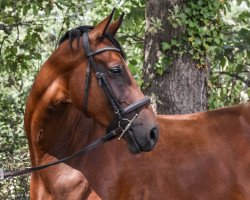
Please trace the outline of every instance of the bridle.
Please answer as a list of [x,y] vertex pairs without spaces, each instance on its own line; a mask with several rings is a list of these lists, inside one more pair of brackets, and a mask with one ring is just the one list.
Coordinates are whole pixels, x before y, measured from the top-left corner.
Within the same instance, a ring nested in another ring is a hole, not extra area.
[[115,118],[115,123],[111,123],[108,129],[109,129],[104,136],[96,140],[90,144],[85,147],[81,149],[77,152],[65,158],[52,162],[42,165],[26,168],[21,170],[17,170],[8,172],[4,172],[4,170],[0,168],[0,180],[3,180],[9,178],[18,176],[23,175],[47,168],[69,160],[75,157],[83,154],[94,149],[108,141],[112,140],[117,137],[120,139],[126,132],[130,127],[138,115],[137,112],[131,119],[127,119],[126,116],[137,109],[150,103],[150,98],[146,97],[123,108],[120,104],[104,73],[102,72],[100,67],[94,62],[93,56],[102,53],[106,51],[116,51],[121,53],[120,49],[113,47],[106,47],[95,51],[91,51],[89,41],[88,32],[83,32],[83,47],[88,60],[86,75],[84,92],[83,109],[84,113],[87,114],[88,96],[88,92],[91,74],[91,65],[95,73],[95,75],[99,82],[99,84],[103,89],[111,105],[116,116],[117,120]]
[[[129,123],[131,127],[131,120],[127,119],[126,116],[127,115],[132,112],[143,106],[147,105],[151,102],[150,101],[149,97],[146,97],[127,106],[128,107],[122,108],[113,90],[107,80],[105,73],[103,73],[101,67],[96,64],[93,57],[98,54],[100,54],[106,51],[115,51],[120,53],[122,51],[121,50],[115,47],[111,47],[111,46],[96,50],[97,51],[91,51],[89,40],[88,32],[84,32],[83,35],[83,46],[86,56],[88,60],[86,71],[86,75],[84,93],[84,97],[83,110],[86,115],[89,112],[87,111],[88,105],[88,90],[90,81],[91,73],[91,65],[93,69],[95,74],[95,75],[98,80],[100,88],[101,87],[102,87],[112,107],[117,119],[118,123],[117,122],[115,126],[113,122],[109,127],[109,130],[113,128],[114,130],[116,125],[118,128],[122,128],[122,132],[119,137],[118,136],[119,140],[121,138],[121,134],[123,135],[128,129],[128,125]],[[135,114],[132,118],[133,121],[138,115],[139,114]],[[125,127],[121,127],[121,122],[125,122]],[[109,39],[108,35],[107,33],[106,38]]]

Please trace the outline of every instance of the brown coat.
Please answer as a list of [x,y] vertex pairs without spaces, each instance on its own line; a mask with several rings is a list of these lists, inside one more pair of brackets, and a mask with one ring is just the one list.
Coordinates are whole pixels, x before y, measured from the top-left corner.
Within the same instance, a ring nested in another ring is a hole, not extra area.
[[[134,155],[129,153],[124,142],[115,140],[81,157],[75,159],[66,164],[62,164],[43,171],[37,181],[33,191],[40,192],[51,199],[87,199],[83,194],[89,194],[90,189],[84,175],[101,199],[114,200],[130,199],[147,200],[218,200],[245,200],[250,199],[250,103],[212,111],[187,115],[158,115],[157,117],[160,128],[160,138],[153,152]],[[104,128],[92,120],[87,118],[72,106],[67,106],[63,126],[60,126],[59,132],[67,129],[73,133],[71,137],[64,137],[53,145],[53,150],[49,152],[46,162],[55,157],[61,157],[64,151],[67,155],[76,151],[81,147],[104,133]],[[48,128],[52,122],[57,119],[51,119]],[[96,199],[92,196],[88,199]]]

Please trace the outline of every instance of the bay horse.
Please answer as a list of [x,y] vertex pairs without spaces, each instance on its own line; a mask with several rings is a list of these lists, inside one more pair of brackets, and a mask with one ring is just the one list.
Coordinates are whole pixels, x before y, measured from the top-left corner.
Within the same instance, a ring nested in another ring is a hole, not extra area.
[[[123,15],[117,20],[112,22],[115,9],[111,14],[107,17],[95,27],[86,26],[77,28],[71,31],[67,32],[60,42],[59,46],[43,65],[37,75],[27,100],[24,120],[24,124],[29,146],[32,166],[37,166],[61,159],[75,153],[84,144],[92,142],[96,138],[91,132],[92,125],[85,124],[83,131],[79,136],[76,131],[77,127],[84,125],[79,123],[85,115],[92,118],[90,121],[94,120],[110,131],[115,132],[122,139],[126,141],[129,151],[134,154],[152,150],[157,142],[158,134],[158,128],[154,114],[149,104],[149,98],[146,98],[138,87],[127,66],[124,59],[124,54],[120,45],[114,37],[122,21]],[[30,197],[32,200],[37,199],[85,199],[91,190],[85,178],[82,170],[76,168],[81,165],[81,160],[73,160],[48,169],[32,173],[30,187]],[[88,119],[82,123],[89,123]]]
[[[199,113],[180,115],[157,115],[157,120],[160,131],[158,143],[152,152],[133,155],[126,151],[126,143],[122,143],[117,140],[114,140],[87,154],[79,158],[75,159],[74,163],[70,163],[68,169],[63,173],[69,173],[77,170],[83,173],[92,187],[94,191],[88,196],[88,200],[95,200],[99,199],[108,200],[198,200],[250,200],[250,103],[246,103],[230,107]],[[83,138],[83,134],[90,135],[95,138],[100,137],[105,128],[93,119],[87,118],[78,110],[71,106],[68,113],[71,116],[66,121],[74,131],[78,139],[70,144],[74,146],[80,138]],[[67,180],[54,177],[56,182],[63,181],[60,183],[67,188]],[[77,174],[74,178],[78,181]],[[75,119],[73,124],[71,118]],[[78,176],[83,176],[79,172]],[[63,193],[66,194],[66,188]],[[77,187],[75,191],[77,194]]]
[[[156,122],[151,109],[146,105],[138,109],[139,115],[131,127],[131,131],[125,133],[123,143],[119,140],[114,140],[85,155],[32,174],[31,181],[31,199],[52,199],[95,200],[99,199],[110,200],[136,199],[151,200],[240,200],[250,199],[250,104],[246,103],[231,107],[205,112],[186,115],[157,115]],[[72,154],[102,135],[114,116],[112,109],[104,93],[98,86],[98,82],[93,76],[91,80],[88,109],[83,109],[85,76],[84,75],[87,70],[87,62],[86,55],[76,50],[79,43],[75,39],[70,49],[70,33],[56,51],[48,60],[39,72],[28,99],[25,116],[25,126],[29,142],[32,164],[36,165],[46,163]],[[123,105],[126,106],[144,97],[137,88],[125,64],[124,66],[131,83],[127,89],[131,93],[126,93],[125,86],[116,85],[110,76],[109,81],[117,96],[126,100]],[[124,60],[117,51],[108,51],[96,56],[95,61],[107,67],[111,66],[105,62],[115,59]],[[102,22],[90,31],[90,42],[92,49],[99,49],[111,44],[107,38],[103,40],[91,40],[91,32],[105,26],[101,23],[108,24],[109,18],[106,22]],[[127,145],[132,153],[138,153],[142,150],[149,151],[153,148],[157,139],[157,129],[155,124],[159,124],[160,136],[154,150],[150,152],[133,155],[126,150]],[[122,20],[118,20],[105,29],[114,36]],[[142,145],[136,144],[133,138],[142,136],[145,132],[146,141],[141,139]],[[114,74],[120,72],[115,67]],[[84,40],[80,36],[79,41]],[[92,117],[87,119],[86,115]]]

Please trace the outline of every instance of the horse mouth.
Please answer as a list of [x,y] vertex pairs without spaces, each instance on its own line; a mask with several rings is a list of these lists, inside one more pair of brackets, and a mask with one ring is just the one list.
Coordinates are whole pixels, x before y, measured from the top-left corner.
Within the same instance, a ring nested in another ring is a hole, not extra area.
[[133,154],[138,154],[142,152],[142,151],[136,139],[132,130],[130,129],[125,133],[124,137],[123,137],[126,142],[128,146],[129,151]]

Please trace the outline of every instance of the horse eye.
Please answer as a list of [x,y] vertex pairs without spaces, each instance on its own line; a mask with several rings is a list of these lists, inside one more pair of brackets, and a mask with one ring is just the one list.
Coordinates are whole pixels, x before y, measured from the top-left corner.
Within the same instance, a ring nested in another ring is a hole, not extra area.
[[109,71],[109,73],[113,76],[117,76],[121,74],[122,73],[122,69],[119,67],[113,67],[115,68],[111,68]]

